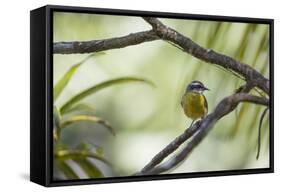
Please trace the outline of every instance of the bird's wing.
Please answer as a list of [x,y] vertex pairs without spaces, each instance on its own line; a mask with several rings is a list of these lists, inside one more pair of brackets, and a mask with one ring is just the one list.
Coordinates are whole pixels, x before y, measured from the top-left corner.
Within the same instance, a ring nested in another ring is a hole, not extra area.
[[206,97],[203,95],[204,99],[204,103],[207,109],[207,113],[206,114],[208,113],[208,105]]

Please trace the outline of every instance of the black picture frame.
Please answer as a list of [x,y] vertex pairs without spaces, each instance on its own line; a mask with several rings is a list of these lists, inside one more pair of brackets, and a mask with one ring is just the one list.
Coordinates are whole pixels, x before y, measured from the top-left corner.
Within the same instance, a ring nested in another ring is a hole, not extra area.
[[[274,49],[274,19],[269,19],[238,17],[188,14],[178,13],[154,12],[130,10],[105,9],[101,8],[77,7],[48,5],[34,10],[30,11],[30,43],[31,47],[30,51],[31,75],[30,86],[31,84],[30,111],[30,177],[30,181],[46,186],[57,186],[72,185],[91,184],[104,183],[127,182],[169,179],[190,178],[216,176],[235,175],[265,173],[274,173],[274,126],[273,122],[274,114],[274,91],[273,87]],[[52,98],[53,92],[52,56],[53,28],[53,19],[52,15],[54,11],[101,14],[135,16],[145,16],[166,18],[217,21],[256,23],[269,24],[270,28],[270,153],[270,168],[245,169],[241,170],[217,171],[173,174],[119,177],[113,178],[89,179],[54,181],[52,178],[53,165],[52,152],[53,143],[52,140],[52,124],[53,102]]]

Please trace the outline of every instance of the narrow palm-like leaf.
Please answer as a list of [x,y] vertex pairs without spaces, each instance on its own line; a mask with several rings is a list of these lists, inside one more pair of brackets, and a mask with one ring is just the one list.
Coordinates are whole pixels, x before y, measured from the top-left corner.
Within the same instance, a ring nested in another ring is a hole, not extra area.
[[95,166],[97,165],[94,165],[91,161],[86,158],[75,158],[77,159],[73,159],[81,168],[86,174],[89,178],[99,178],[104,177],[103,173]]
[[54,106],[53,111],[53,135],[54,141],[57,141],[60,136],[60,122],[61,118],[60,111],[56,106]]
[[155,86],[151,81],[142,78],[132,77],[122,77],[120,78],[112,79],[93,86],[85,90],[78,94],[73,97],[68,101],[61,107],[61,112],[63,113],[72,107],[72,106],[80,101],[86,97],[90,95],[95,93],[100,90],[111,86],[113,85],[117,85],[125,83],[138,82],[146,83],[150,85]]
[[54,162],[56,163],[54,164],[57,169],[61,172],[62,172],[65,177],[69,179],[79,179],[79,177],[75,172],[66,162],[62,160],[56,159]]
[[[95,53],[90,55],[78,63],[72,66],[63,76],[56,84],[54,88],[54,97],[53,95],[54,102],[66,86],[79,67],[89,59],[92,57],[98,55]],[[98,53],[99,54],[105,54],[102,52],[100,53]]]
[[71,67],[64,75],[56,84],[54,88],[54,97],[53,95],[54,102],[66,86],[70,80],[71,78],[77,70],[81,65],[83,63],[78,63],[80,64],[77,64]]
[[65,110],[63,114],[68,113],[79,111],[84,111],[91,112],[95,111],[95,107],[89,104],[81,103],[79,103],[77,104],[66,110]]
[[75,149],[80,150],[86,150],[90,151],[94,148],[95,149],[95,153],[100,156],[103,156],[104,153],[102,147],[99,146],[95,144],[87,142],[88,143],[83,142],[79,144],[75,147]]
[[54,154],[55,158],[58,158],[63,160],[79,158],[85,158],[87,157],[92,158],[101,161],[106,164],[110,166],[111,166],[110,162],[103,157],[95,153],[90,151],[76,150],[61,150],[55,153]]
[[61,125],[59,126],[62,128],[63,128],[69,125],[74,123],[78,123],[82,121],[87,121],[97,123],[102,125],[108,129],[114,136],[115,134],[115,132],[111,126],[108,122],[98,117],[91,115],[76,115],[78,116],[74,116],[66,120],[62,121]]

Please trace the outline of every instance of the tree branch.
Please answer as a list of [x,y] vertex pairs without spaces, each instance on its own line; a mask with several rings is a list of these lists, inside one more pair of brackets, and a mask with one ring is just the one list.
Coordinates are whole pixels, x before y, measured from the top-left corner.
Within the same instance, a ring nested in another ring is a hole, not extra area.
[[154,31],[150,30],[151,31],[146,31],[142,32],[134,33],[121,37],[107,39],[101,40],[83,41],[65,42],[55,42],[53,45],[53,53],[56,54],[68,54],[81,53],[85,53],[98,52],[113,49],[123,48],[129,46],[135,45],[159,39],[159,37],[155,35]]
[[189,38],[170,28],[166,26],[161,22],[158,19],[149,17],[144,17],[144,20],[148,22],[153,28],[155,32],[161,39],[169,41],[179,46],[186,52],[199,59],[209,63],[218,65],[223,67],[228,70],[232,70],[232,71],[236,72],[246,79],[244,81],[251,81],[253,84],[261,89],[269,95],[269,80],[262,75],[254,69],[249,66],[230,57],[214,51],[210,49],[206,49],[202,47],[194,42]]
[[[267,106],[269,105],[269,101],[267,98],[250,95],[246,93],[237,93],[225,98],[218,104],[213,112],[205,117],[199,124],[197,123],[193,125],[190,129],[197,131],[193,137],[179,153],[160,165],[156,166],[158,164],[166,157],[171,154],[168,153],[161,155],[161,159],[157,161],[155,159],[158,155],[155,156],[150,163],[149,163],[136,175],[158,174],[169,170],[175,167],[185,160],[195,147],[198,145],[211,129],[217,121],[235,109],[240,102],[248,102]],[[170,151],[166,148],[173,147],[173,142],[166,147],[163,151]],[[159,154],[163,153],[161,151]],[[187,130],[184,132],[187,132],[188,128]],[[181,134],[184,135],[185,133]],[[185,141],[181,142],[182,143]]]

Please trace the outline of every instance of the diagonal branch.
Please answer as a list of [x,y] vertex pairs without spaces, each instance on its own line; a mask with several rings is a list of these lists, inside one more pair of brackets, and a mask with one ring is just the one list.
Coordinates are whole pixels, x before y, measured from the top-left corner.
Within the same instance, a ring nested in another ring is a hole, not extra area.
[[[267,106],[269,105],[269,101],[267,98],[250,95],[246,93],[237,93],[225,98],[218,104],[213,112],[205,117],[205,118],[201,120],[200,124],[196,123],[189,129],[194,129],[198,130],[193,137],[179,153],[171,158],[165,162],[159,165],[158,164],[171,153],[167,153],[165,157],[153,164],[153,166],[150,166],[154,160],[154,159],[138,173],[136,175],[158,174],[169,170],[175,167],[185,160],[192,151],[203,139],[219,119],[228,114],[235,109],[240,102],[248,102]],[[173,142],[167,146],[164,150],[170,146],[173,147]]]
[[239,74],[246,79],[244,81],[251,81],[254,85],[258,87],[268,94],[269,94],[269,80],[250,66],[236,60],[230,57],[214,51],[213,50],[204,48],[194,42],[189,38],[174,30],[166,26],[156,18],[146,17],[143,19],[148,22],[153,28],[156,34],[162,39],[173,43],[180,47],[186,52],[199,59],[209,63],[218,65],[223,67],[228,70],[231,70]]
[[155,35],[154,31],[150,30],[151,31],[146,31],[135,33],[130,34],[122,37],[118,37],[114,38],[99,40],[85,41],[63,42],[55,42],[53,45],[53,53],[56,54],[68,54],[81,53],[85,53],[98,52],[113,49],[123,48],[129,46],[135,45],[159,39],[159,37]]

